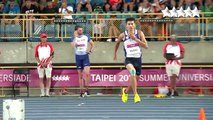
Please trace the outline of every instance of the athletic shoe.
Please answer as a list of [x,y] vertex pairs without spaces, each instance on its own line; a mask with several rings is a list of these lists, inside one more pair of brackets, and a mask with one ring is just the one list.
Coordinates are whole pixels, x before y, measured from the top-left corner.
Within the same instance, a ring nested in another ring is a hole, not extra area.
[[88,90],[86,91],[85,91],[84,95],[87,96],[91,95],[90,94],[89,90]]
[[80,97],[83,98],[84,97],[84,93],[80,93]]
[[171,96],[172,92],[170,90],[167,94],[167,96]]
[[126,103],[128,99],[128,94],[125,93],[125,88],[122,88],[122,99],[121,97],[122,101],[122,102]]
[[49,97],[50,96],[49,93],[45,95],[45,97]]
[[135,94],[134,98],[134,102],[137,103],[139,103],[141,100],[139,95],[137,94]]
[[44,94],[40,94],[40,97],[45,97],[45,95]]
[[175,93],[171,96],[179,96],[178,92],[176,91],[173,92]]
[[113,40],[111,39],[107,39],[107,42],[111,42]]

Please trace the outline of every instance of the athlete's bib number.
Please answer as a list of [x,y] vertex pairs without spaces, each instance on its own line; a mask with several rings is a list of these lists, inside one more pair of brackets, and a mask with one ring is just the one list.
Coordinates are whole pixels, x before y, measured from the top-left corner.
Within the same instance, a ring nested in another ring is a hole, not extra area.
[[82,44],[77,46],[77,51],[83,52],[87,50],[85,49],[87,49],[85,44]]
[[128,54],[135,54],[140,53],[140,49],[139,46],[129,47],[126,46],[127,55]]

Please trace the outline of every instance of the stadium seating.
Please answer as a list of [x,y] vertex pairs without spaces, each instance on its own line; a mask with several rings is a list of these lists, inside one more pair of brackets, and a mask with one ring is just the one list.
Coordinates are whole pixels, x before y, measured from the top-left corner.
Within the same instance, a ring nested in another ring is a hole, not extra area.
[[122,18],[127,18],[131,17],[135,18],[139,18],[139,16],[137,15],[133,15],[136,14],[136,11],[125,11],[127,12],[123,12],[123,14]]
[[64,24],[63,26],[62,24],[61,31],[62,34],[61,35],[65,37],[69,37],[67,38],[62,39],[66,42],[70,42],[70,38],[74,35],[73,34],[75,28],[75,24]]
[[5,36],[8,37],[12,37],[8,39],[6,39],[10,42],[19,42],[24,40],[20,38],[17,38],[22,36],[22,31],[21,33],[22,30],[20,25],[10,24],[11,25],[6,25],[6,29]]
[[194,23],[190,25],[190,33],[191,31],[190,35],[193,36],[197,36],[199,37],[192,37],[191,40],[194,41],[199,41],[200,40],[200,36],[197,35],[199,35],[198,32],[199,31],[200,32],[198,28],[198,24],[196,23]]
[[[208,36],[210,36],[205,39],[208,40],[213,40],[213,36],[212,38],[213,34],[213,23],[208,23]],[[205,33],[207,33],[206,27],[204,30],[205,30]],[[206,24],[205,26],[207,26]]]
[[109,19],[111,14],[120,14],[115,17],[118,18],[122,18],[122,15],[120,11],[110,11],[106,13],[110,15],[106,15],[105,18],[108,19]]
[[59,35],[59,31],[60,29],[58,24],[48,24],[50,25],[46,25],[45,28],[45,32],[48,36],[48,41],[51,42],[56,42],[60,40],[54,37],[60,36]]
[[75,19],[90,19],[91,17],[92,16],[88,14],[92,14],[90,12],[86,11],[82,11],[80,12],[76,12],[77,16],[76,14]]
[[173,29],[173,34],[174,32],[177,36],[187,36],[186,37],[177,38],[178,41],[190,41],[191,39],[187,37],[188,36],[190,35],[190,24],[174,24]]
[[[0,25],[0,37],[5,37],[5,25]],[[0,42],[3,42],[5,40],[2,38],[0,38]]]
[[29,30],[28,34],[29,33],[28,37],[29,35],[29,41],[32,42],[39,42],[40,41],[39,37],[42,32],[45,32],[45,26],[38,21],[36,21],[33,23],[32,30],[30,28]]
[[104,4],[104,0],[91,0],[91,4],[92,6],[99,5],[103,6]]

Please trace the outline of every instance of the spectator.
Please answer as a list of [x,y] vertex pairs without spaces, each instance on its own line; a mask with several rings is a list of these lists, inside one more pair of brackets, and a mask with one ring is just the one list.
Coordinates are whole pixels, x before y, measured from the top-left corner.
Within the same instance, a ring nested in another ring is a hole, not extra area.
[[[31,4],[34,5],[39,8],[39,6],[38,1],[34,0],[31,0]],[[22,8],[24,6],[25,6],[27,0],[23,0]]]
[[[4,2],[2,1],[0,1],[0,14],[4,13],[3,12],[4,6]],[[1,19],[1,15],[0,17]]]
[[94,34],[95,38],[102,36],[103,36],[104,31],[104,27],[106,27],[106,22],[103,18],[103,15],[98,15],[98,20],[94,22]]
[[73,19],[72,15],[73,11],[73,7],[71,6],[67,6],[67,3],[62,3],[61,9],[60,7],[59,9],[59,13],[65,14],[68,16],[62,16],[63,19]]
[[[16,4],[14,0],[9,0],[9,3],[4,7],[3,12],[5,14],[19,14],[20,12],[20,8],[18,4]],[[7,16],[3,15],[3,18],[1,22],[3,24],[9,24],[13,23],[18,24],[19,22],[19,20],[17,20],[21,17],[18,15],[13,15]],[[4,20],[6,19],[11,19],[9,20]]]
[[152,13],[153,12],[153,8],[151,4],[151,2],[150,4],[148,0],[143,0],[142,4],[141,2],[138,9],[138,13],[142,13],[140,14],[147,13]]
[[[22,0],[14,0],[16,4],[18,4],[20,7],[22,3]],[[6,4],[7,3],[11,0],[0,0],[2,1]]]
[[[116,16],[117,15],[111,15],[111,20],[110,18],[108,25],[109,23],[108,27],[109,25],[109,29],[108,36],[109,34],[109,39],[106,40],[109,42],[111,42],[113,40],[111,39],[117,37],[120,33],[120,32],[116,26],[116,21],[117,23]],[[117,38],[114,40],[117,41]]]
[[129,7],[129,11],[133,11],[134,3],[135,5],[135,0],[123,0],[124,4],[124,11],[128,11],[128,7]]
[[39,3],[39,7],[38,5],[40,11],[43,11],[44,9],[47,5],[47,1],[53,1],[51,0],[41,0],[37,1],[35,0],[31,0],[34,2],[36,3],[34,4]]
[[191,8],[189,9],[194,9],[196,6],[193,1],[194,0],[184,0],[184,3],[181,5],[185,11],[189,6]]
[[[205,4],[202,8],[202,12],[213,12],[213,5],[212,0],[206,0],[205,3]],[[213,14],[206,14],[203,16],[208,17],[213,17]]]
[[113,11],[117,11],[121,10],[122,6],[122,0],[105,0],[105,8],[106,12],[110,11],[110,9]]
[[[163,23],[155,23],[155,24],[157,28],[157,35],[161,37],[162,36],[166,34],[167,34],[166,27],[166,22],[165,24]],[[166,8],[166,6],[163,1],[160,1],[160,2],[157,0],[155,0],[154,4],[153,9],[155,13],[161,13],[161,9],[162,10]],[[162,15],[158,15],[157,17],[156,15],[156,19],[162,19]],[[158,38],[159,41],[163,41],[165,39],[161,38]],[[162,31],[162,27],[164,26],[164,28]]]
[[[31,0],[26,0],[25,4],[22,8],[21,13],[30,14],[34,13],[38,13],[39,11],[38,7],[36,5],[32,4]],[[31,16],[30,16],[31,18],[33,17]]]
[[189,7],[192,9],[194,9],[195,5],[196,6],[200,9],[203,4],[203,2],[202,4],[203,0],[179,0],[179,4],[178,5],[180,9],[181,6],[185,8],[183,9],[187,9]]
[[[151,4],[148,0],[143,0],[142,4],[141,2],[139,8],[138,7],[138,12],[141,13],[142,17],[141,15],[141,18],[146,19],[150,19],[151,17],[151,15],[142,15],[145,13],[153,13],[153,8]],[[147,36],[148,35],[149,36],[153,36],[152,28],[153,24],[153,23],[148,22],[145,22],[141,23],[142,32],[143,31],[145,32],[143,33]]]
[[[181,7],[185,10],[189,8],[192,10],[196,8],[198,6],[195,5],[193,0],[185,0]],[[176,23],[181,23],[190,24],[196,22],[196,19],[180,19],[176,21],[178,22]]]
[[67,6],[72,6],[74,10],[75,6],[75,4],[74,4],[69,0],[61,0],[59,1],[58,2],[58,7],[59,9],[62,5],[62,3],[67,3]]
[[[41,10],[42,13],[47,14],[54,14],[58,12],[57,8],[54,6],[52,1],[49,1],[48,0],[47,5],[43,10],[42,12]],[[44,19],[53,19],[56,17],[54,16],[43,16]]]
[[80,12],[82,8],[87,8],[88,12],[92,12],[92,7],[90,3],[90,0],[76,0],[78,1],[77,6],[77,12]]

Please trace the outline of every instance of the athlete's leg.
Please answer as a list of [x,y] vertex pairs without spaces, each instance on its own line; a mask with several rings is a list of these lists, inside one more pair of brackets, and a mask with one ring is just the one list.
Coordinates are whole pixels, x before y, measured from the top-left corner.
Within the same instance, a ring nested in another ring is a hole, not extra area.
[[[131,85],[129,85],[125,90],[125,91],[127,94],[130,88],[131,90]],[[136,85],[137,87],[137,83],[139,80],[139,75],[136,75],[136,80],[137,80]]]
[[136,71],[133,65],[131,64],[127,64],[126,67],[130,73],[130,84],[133,91],[134,95],[137,94],[136,81],[137,83],[136,76]]
[[83,90],[83,85],[84,87],[83,82],[83,73],[82,69],[78,69],[77,71],[78,71],[79,85],[80,89],[80,93],[81,95],[84,91]]
[[76,55],[76,63],[78,75],[79,81],[80,93],[80,97],[84,97],[81,95],[84,93],[83,88],[83,65],[82,56],[78,55]]
[[90,78],[90,66],[85,66],[84,68],[84,72],[86,76],[85,84],[86,90],[87,92],[89,90],[89,86]]

